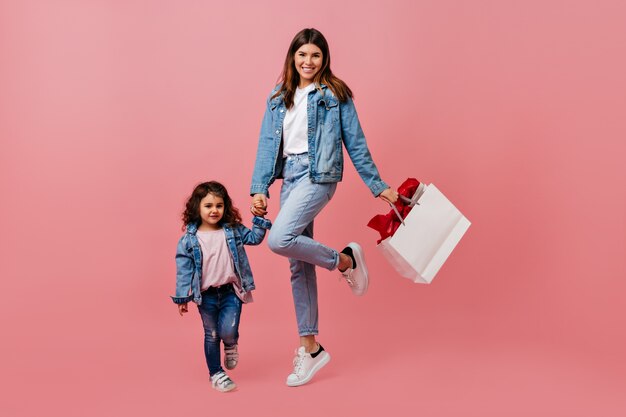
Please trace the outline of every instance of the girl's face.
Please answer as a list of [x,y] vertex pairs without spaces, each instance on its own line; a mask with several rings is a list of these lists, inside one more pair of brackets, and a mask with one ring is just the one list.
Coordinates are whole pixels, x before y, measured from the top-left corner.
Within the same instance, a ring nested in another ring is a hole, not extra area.
[[218,230],[220,227],[218,223],[222,218],[224,214],[224,203],[223,198],[217,196],[209,193],[200,201],[200,215],[202,222],[201,228],[212,230]]
[[322,50],[314,44],[304,44],[296,52],[294,56],[294,63],[297,71],[300,77],[299,86],[301,88],[305,87],[313,82],[315,76],[321,69],[323,58]]

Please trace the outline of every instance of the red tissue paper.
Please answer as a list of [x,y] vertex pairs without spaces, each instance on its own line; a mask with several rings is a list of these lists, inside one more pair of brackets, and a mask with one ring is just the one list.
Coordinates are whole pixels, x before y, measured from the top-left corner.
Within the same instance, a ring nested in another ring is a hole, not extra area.
[[[392,208],[387,214],[380,214],[375,216],[368,222],[367,226],[379,232],[382,237],[376,242],[378,243],[395,233],[401,223],[401,222]],[[412,198],[421,182],[414,178],[407,178],[400,186],[398,189],[398,193],[408,198]],[[412,208],[407,205],[399,198],[394,205],[404,220]]]

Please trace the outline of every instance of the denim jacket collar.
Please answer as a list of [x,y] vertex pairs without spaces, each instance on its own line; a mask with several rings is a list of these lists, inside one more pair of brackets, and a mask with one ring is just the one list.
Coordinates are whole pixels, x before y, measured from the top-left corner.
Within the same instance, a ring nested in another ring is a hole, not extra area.
[[[282,93],[270,100],[270,106],[272,110],[284,101],[284,97],[283,93]],[[322,97],[326,96],[325,95],[325,91],[328,90],[328,86],[323,83],[319,83],[309,94],[317,92],[321,89],[322,91]],[[279,91],[283,84],[278,84],[273,90],[271,94],[272,96],[278,91]]]

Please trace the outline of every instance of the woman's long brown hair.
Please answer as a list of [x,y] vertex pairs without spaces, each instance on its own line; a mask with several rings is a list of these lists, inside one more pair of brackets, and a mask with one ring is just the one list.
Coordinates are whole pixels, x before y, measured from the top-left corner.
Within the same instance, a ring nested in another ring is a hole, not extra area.
[[330,66],[330,54],[328,44],[322,33],[312,27],[301,31],[295,35],[288,50],[280,79],[281,87],[272,98],[276,97],[282,94],[286,106],[289,110],[293,105],[295,92],[300,82],[300,77],[295,67],[295,55],[299,48],[306,44],[315,44],[322,52],[322,65],[320,70],[315,76],[313,81],[316,85],[325,84],[341,102],[343,102],[353,97],[353,93],[345,82],[333,75]]

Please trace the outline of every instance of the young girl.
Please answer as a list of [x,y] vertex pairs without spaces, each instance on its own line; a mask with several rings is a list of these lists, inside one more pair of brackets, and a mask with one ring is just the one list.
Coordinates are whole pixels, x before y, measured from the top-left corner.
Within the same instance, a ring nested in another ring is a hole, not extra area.
[[287,52],[280,82],[269,95],[260,134],[250,193],[253,197],[251,210],[254,215],[265,215],[270,185],[278,178],[283,178],[280,196],[280,207],[268,245],[272,251],[290,260],[292,292],[301,346],[296,351],[293,371],[287,378],[287,386],[298,386],[309,382],[316,372],[328,363],[330,356],[315,339],[318,334],[318,298],[315,266],[341,271],[352,292],[358,296],[364,295],[368,288],[368,274],[361,246],[354,242],[350,243],[340,252],[313,239],[313,221],[333,196],[338,183],[343,177],[343,146],[357,171],[373,195],[393,204],[399,196],[381,178],[368,148],[352,99],[352,90],[331,72],[328,42],[316,29],[304,29],[294,37]]
[[238,331],[242,304],[252,301],[251,292],[255,287],[244,245],[259,245],[263,240],[267,229],[271,227],[270,221],[258,216],[254,216],[252,230],[242,225],[239,210],[234,207],[226,189],[222,184],[212,181],[199,184],[188,199],[182,218],[186,232],[179,241],[176,254],[177,277],[176,282],[176,296],[172,297],[181,316],[188,311],[187,305],[190,300],[198,305],[204,329],[204,351],[212,385],[218,391],[225,392],[235,389],[236,385],[221,368],[220,351],[220,341],[224,342],[224,367],[229,370],[234,369],[238,362]]

